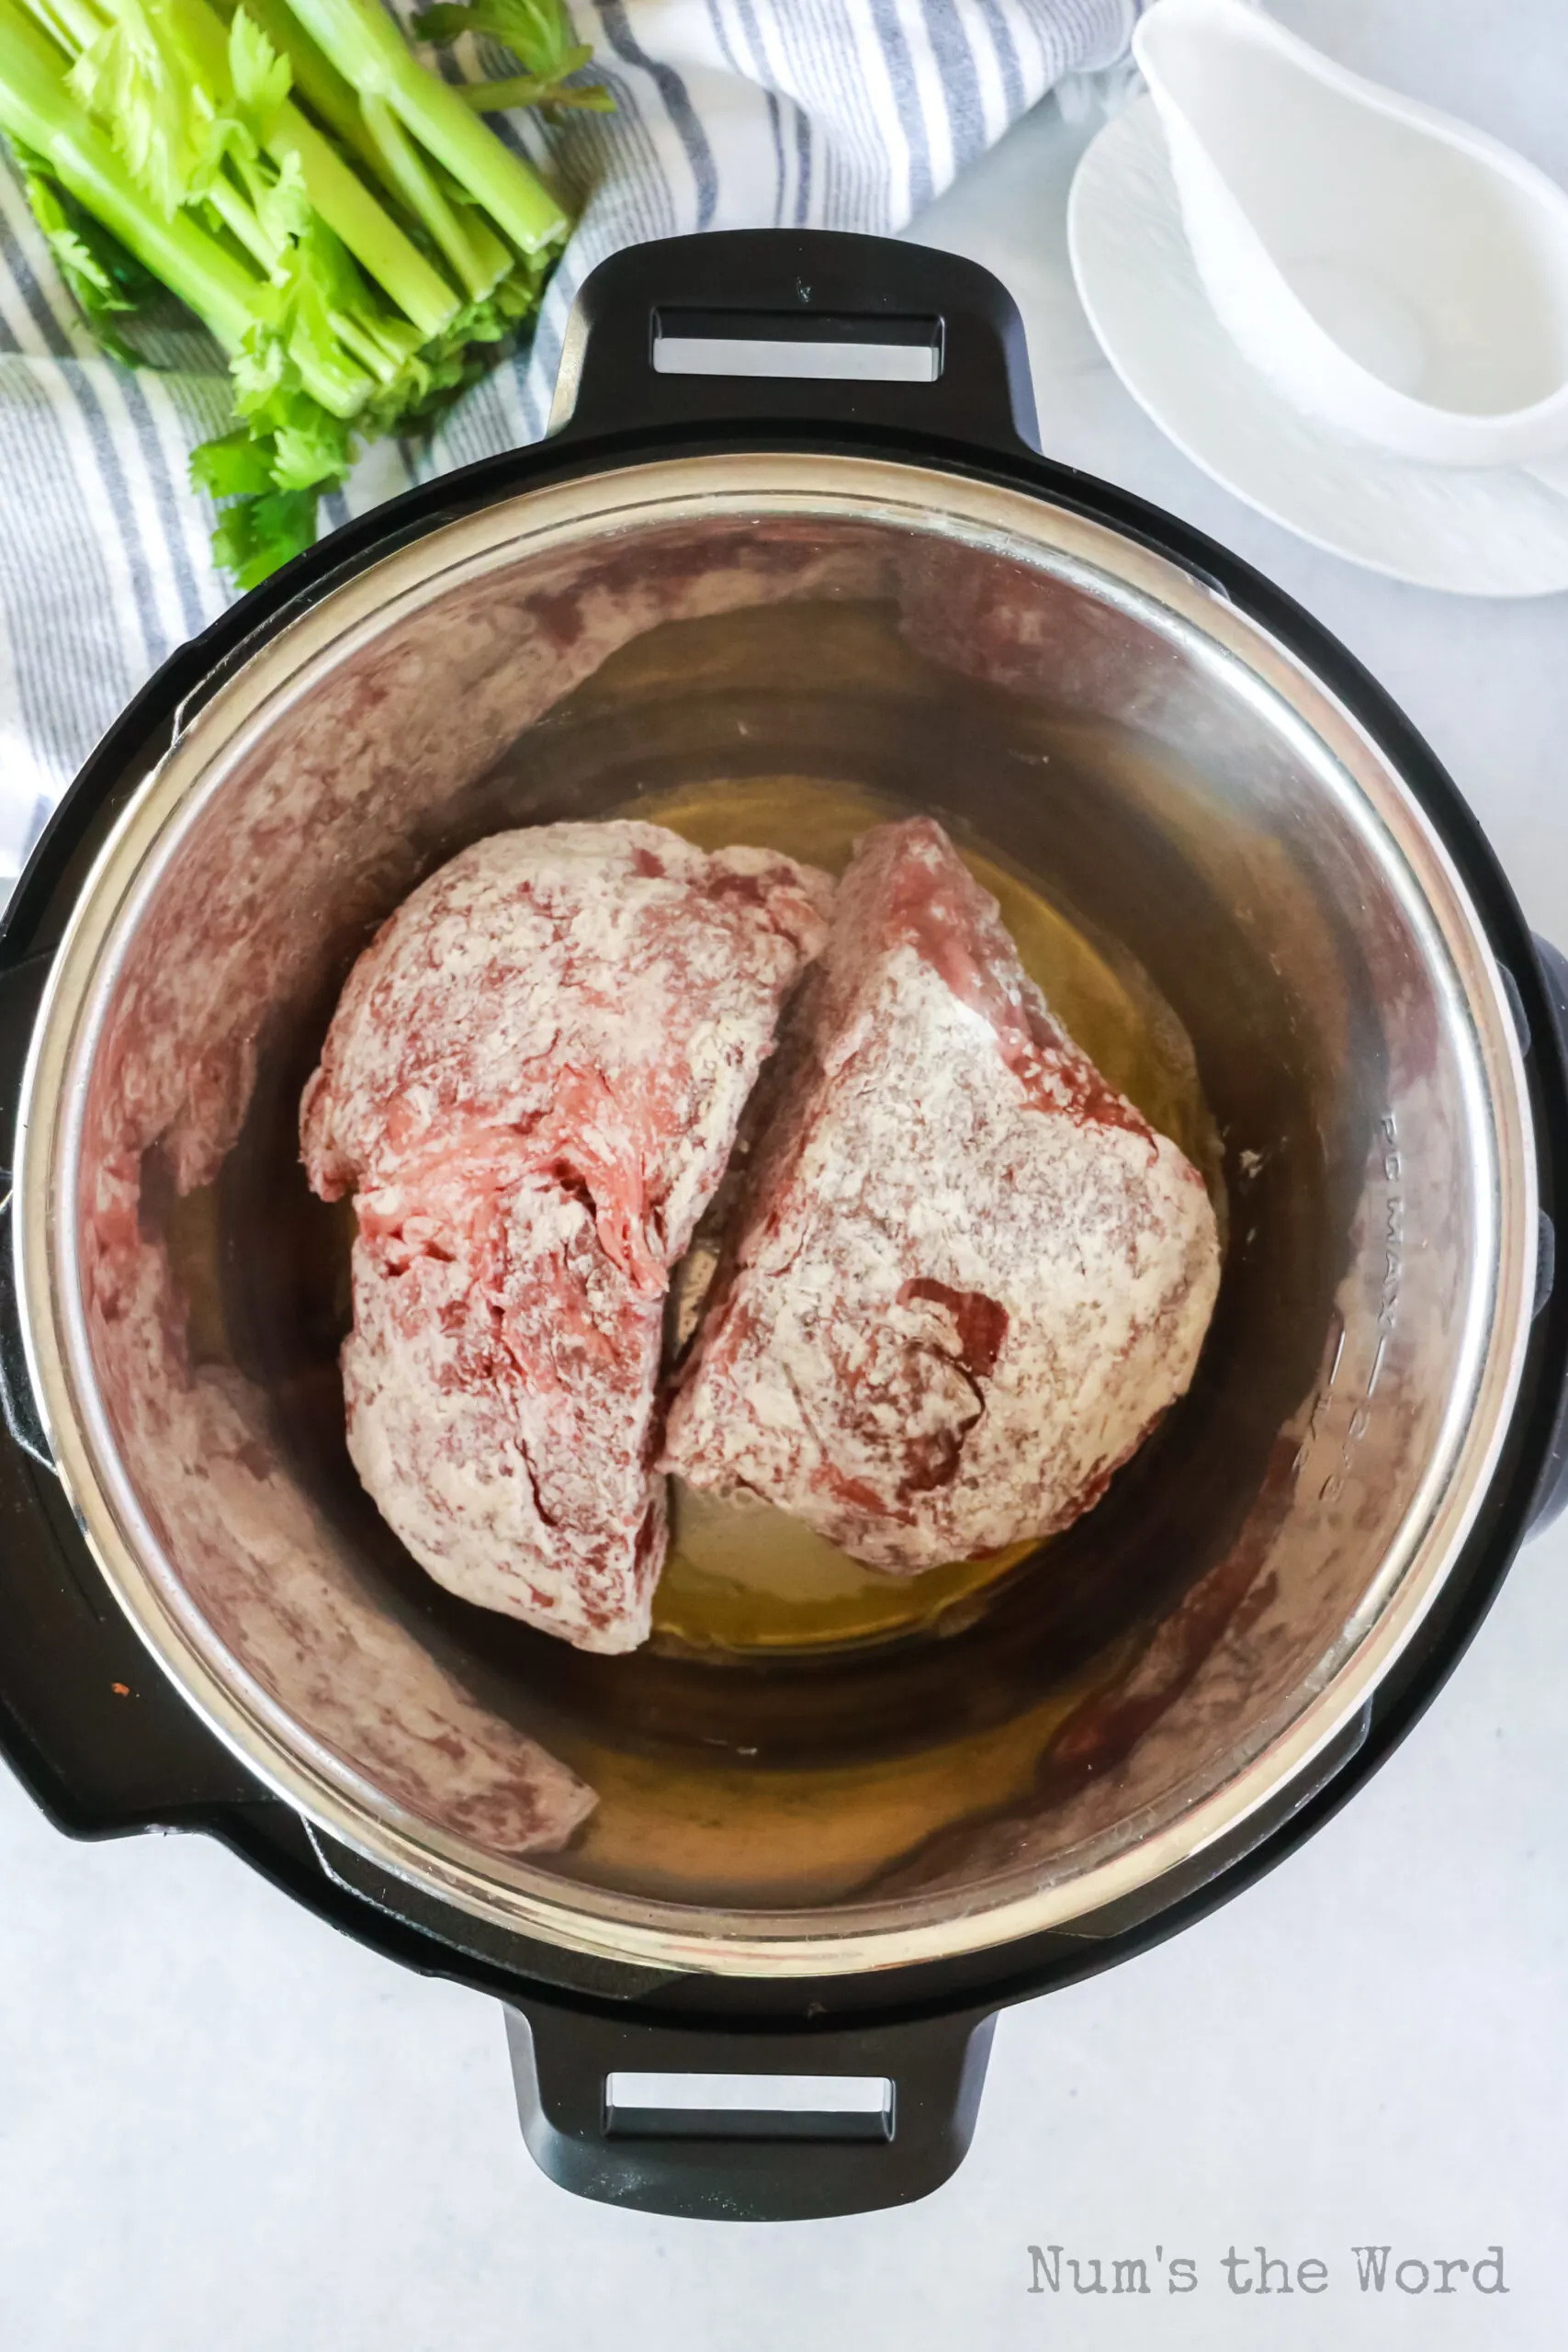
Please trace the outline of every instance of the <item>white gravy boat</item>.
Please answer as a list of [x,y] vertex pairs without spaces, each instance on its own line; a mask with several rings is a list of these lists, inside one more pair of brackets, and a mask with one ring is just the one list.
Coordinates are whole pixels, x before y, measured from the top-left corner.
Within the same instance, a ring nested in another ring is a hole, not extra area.
[[[1520,465],[1568,450],[1568,193],[1498,141],[1345,70],[1243,0],[1159,0],[1137,27],[1134,51],[1161,116],[1193,258],[1213,305],[1246,357],[1285,396],[1328,425],[1414,458],[1457,466]],[[1542,476],[1568,489],[1568,469],[1543,466]]]

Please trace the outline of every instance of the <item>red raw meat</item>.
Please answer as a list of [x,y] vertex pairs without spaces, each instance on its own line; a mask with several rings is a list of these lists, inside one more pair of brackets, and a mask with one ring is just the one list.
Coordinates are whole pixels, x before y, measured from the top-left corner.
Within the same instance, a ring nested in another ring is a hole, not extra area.
[[557,824],[493,837],[461,854],[407,899],[354,967],[301,1106],[302,1153],[311,1186],[328,1200],[355,1192],[355,1328],[342,1352],[350,1452],[366,1487],[410,1551],[446,1588],[590,1649],[625,1651],[643,1641],[666,1543],[662,1482],[654,1470],[656,1387],[668,1278],[719,1181],[785,995],[824,937],[829,879],[776,854],[738,847],[707,854],[648,823]]
[[864,1563],[902,1575],[1055,1532],[1089,1507],[1191,1378],[1217,1291],[1219,1254],[1215,1220],[1200,1176],[1172,1142],[1155,1134],[1062,1031],[1021,967],[995,903],[974,881],[937,823],[917,820],[868,833],[839,890],[829,944],[800,991],[786,1044],[767,1081],[775,1102],[751,1162],[729,1250],[670,1415],[664,1465],[696,1485],[782,1506]]

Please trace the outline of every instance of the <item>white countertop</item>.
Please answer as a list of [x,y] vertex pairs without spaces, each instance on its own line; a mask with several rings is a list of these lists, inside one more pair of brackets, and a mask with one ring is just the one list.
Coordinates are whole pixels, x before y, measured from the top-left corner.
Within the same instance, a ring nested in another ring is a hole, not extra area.
[[[1568,1520],[1522,1555],[1469,1656],[1426,1720],[1353,1804],[1289,1863],[1222,1913],[1133,1964],[1002,2018],[973,2154],[937,2198],[899,2213],[778,2229],[685,2223],[614,2213],[564,2196],[534,2169],[518,2135],[498,2011],[482,1998],[413,1978],[324,1929],[201,1838],[71,1845],[0,1777],[0,2348],[16,2352],[665,2352],[1027,2347],[1452,2346],[1459,2352],[1555,2352],[1568,2335],[1562,2179],[1568,2168]],[[1537,928],[1568,945],[1568,600],[1495,605],[1397,587],[1298,544],[1198,474],[1143,418],[1098,356],[1067,277],[1061,212],[1077,133],[1045,107],[919,226],[998,271],[1027,314],[1045,448],[1184,515],[1270,574],[1337,633],[1404,706],[1479,812]],[[1470,116],[1568,181],[1568,59],[1556,0],[1280,0],[1277,13],[1349,62]],[[1371,2242],[1429,2262],[1505,2247],[1506,2294],[1479,2295],[1458,2270],[1449,2297],[1359,2290],[1350,2247]],[[1086,2259],[1145,2256],[1160,2290],[1148,2297],[1029,2294],[1031,2243]],[[1269,2251],[1328,2266],[1322,2296],[1231,2293],[1219,2257]],[[1164,2293],[1155,2247],[1198,2260],[1197,2292]]]

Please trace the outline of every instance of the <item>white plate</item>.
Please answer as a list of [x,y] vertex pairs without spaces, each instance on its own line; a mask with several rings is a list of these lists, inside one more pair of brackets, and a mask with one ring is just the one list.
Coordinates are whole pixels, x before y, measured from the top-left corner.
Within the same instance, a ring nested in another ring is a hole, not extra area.
[[1081,159],[1068,199],[1068,245],[1079,296],[1107,358],[1134,399],[1184,454],[1237,497],[1314,545],[1398,580],[1473,596],[1520,597],[1568,591],[1568,498],[1514,469],[1458,469],[1419,464],[1341,440],[1289,404],[1244,360],[1207,302],[1188,248],[1161,129],[1152,100],[1141,96],[1106,126]]

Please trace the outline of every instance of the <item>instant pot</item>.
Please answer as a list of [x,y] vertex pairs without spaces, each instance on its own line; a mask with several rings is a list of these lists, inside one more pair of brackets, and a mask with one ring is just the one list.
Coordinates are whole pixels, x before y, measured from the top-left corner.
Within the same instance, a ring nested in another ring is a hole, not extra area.
[[[1568,969],[1529,933],[1477,824],[1412,728],[1344,650],[1277,590],[1182,525],[1037,454],[1021,323],[1001,287],[962,259],[862,237],[771,231],[671,241],[607,261],[579,298],[549,438],[433,482],[344,528],[235,606],[159,672],[87,762],[17,886],[0,942],[0,1080],[11,1172],[0,1332],[8,1440],[0,1457],[0,1737],[17,1776],[70,1835],[195,1829],[220,1838],[287,1894],[386,1955],[503,2004],[527,2145],[563,2187],[643,2210],[744,2220],[843,2213],[914,2199],[948,2177],[970,2139],[996,2011],[1131,1957],[1245,1886],[1329,1816],[1403,1735],[1457,1661],[1521,1540],[1564,1499],[1568,1284],[1552,1277],[1568,1198]],[[342,1230],[298,1169],[297,1100],[354,955],[423,872],[500,826],[667,807],[699,783],[748,840],[784,780],[925,811],[1047,897],[1168,1014],[1214,1121],[1226,1238],[1221,1297],[1193,1389],[1087,1519],[931,1626],[880,1642],[593,1658],[444,1594],[402,1555],[347,1465],[335,1359],[346,1316]],[[540,1791],[566,1773],[594,1791],[594,1812],[558,1851],[540,1844]],[[781,2078],[781,2102],[736,2109],[710,2077]]]

